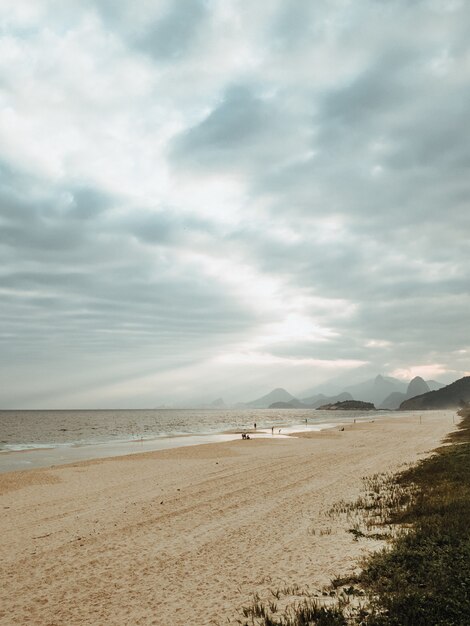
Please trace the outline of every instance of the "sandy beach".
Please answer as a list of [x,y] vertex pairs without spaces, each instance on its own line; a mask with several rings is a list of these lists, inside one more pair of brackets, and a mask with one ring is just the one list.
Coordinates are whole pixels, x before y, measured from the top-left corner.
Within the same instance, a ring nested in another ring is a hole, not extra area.
[[266,598],[273,589],[296,585],[313,589],[357,569],[361,556],[378,545],[372,541],[355,542],[342,521],[331,518],[326,512],[340,499],[352,500],[360,493],[362,476],[395,470],[430,453],[453,428],[454,411],[438,411],[419,413],[389,418],[283,439],[257,439],[196,446],[0,475],[1,588],[0,597],[0,624],[55,626],[92,625],[201,625],[234,623],[242,606],[247,605],[255,592]]

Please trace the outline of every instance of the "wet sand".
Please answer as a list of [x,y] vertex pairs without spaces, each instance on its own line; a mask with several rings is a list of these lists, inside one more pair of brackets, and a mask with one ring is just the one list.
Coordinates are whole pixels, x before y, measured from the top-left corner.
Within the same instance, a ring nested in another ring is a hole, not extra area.
[[201,625],[234,622],[255,591],[265,598],[272,590],[288,585],[318,587],[357,568],[361,555],[374,547],[374,542],[354,542],[344,523],[327,515],[328,508],[341,499],[354,499],[360,492],[362,476],[392,470],[429,454],[452,429],[455,411],[440,411],[416,414],[348,426],[292,438],[242,440],[189,447],[0,475],[0,531],[2,536],[0,610],[0,624],[57,625]]

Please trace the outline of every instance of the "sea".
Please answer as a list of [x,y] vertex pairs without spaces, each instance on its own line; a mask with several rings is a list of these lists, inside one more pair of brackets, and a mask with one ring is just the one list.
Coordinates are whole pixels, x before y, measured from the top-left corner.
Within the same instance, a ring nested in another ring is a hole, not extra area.
[[249,431],[253,437],[284,437],[300,431],[317,431],[357,420],[368,420],[380,417],[380,412],[343,411],[339,412],[305,409],[156,409],[149,410],[0,410],[0,472],[59,464],[82,460],[229,440],[239,438],[242,431]]

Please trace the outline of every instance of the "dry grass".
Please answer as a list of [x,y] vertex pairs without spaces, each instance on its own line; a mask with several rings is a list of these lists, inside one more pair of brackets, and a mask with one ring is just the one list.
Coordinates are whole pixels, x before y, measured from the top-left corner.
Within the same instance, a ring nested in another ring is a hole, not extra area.
[[[330,588],[313,594],[297,587],[271,591],[274,602],[264,603],[256,596],[250,606],[244,608],[245,621],[238,622],[245,626],[467,626],[470,621],[470,408],[460,411],[463,419],[458,429],[434,455],[398,474],[377,474],[363,479],[364,493],[354,502],[339,501],[327,514],[333,518],[344,518],[345,525],[356,540],[388,539],[387,547],[369,557],[360,576],[333,580]],[[279,602],[286,596],[304,596],[302,600],[279,610]]]

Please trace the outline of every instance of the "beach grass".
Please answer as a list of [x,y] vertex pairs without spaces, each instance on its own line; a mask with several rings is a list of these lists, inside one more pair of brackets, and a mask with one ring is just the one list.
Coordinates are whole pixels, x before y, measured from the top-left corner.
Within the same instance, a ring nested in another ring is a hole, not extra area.
[[[274,612],[257,598],[251,607],[245,608],[243,626],[354,626],[468,626],[470,622],[470,407],[459,411],[462,418],[459,427],[433,455],[395,475],[375,475],[364,479],[364,494],[352,503],[341,501],[329,512],[331,516],[341,515],[353,525],[348,530],[356,540],[387,539],[387,546],[367,558],[359,575],[333,580],[327,596],[336,598],[334,604],[325,606],[316,597],[287,607],[283,612]],[[360,596],[361,602],[352,606],[348,601],[348,596]]]
[[269,605],[256,601],[249,607],[244,607],[243,612],[247,620],[238,622],[244,626],[260,625],[265,626],[347,626],[348,624],[341,607],[328,607],[322,606],[315,600],[306,600],[287,609],[281,614],[276,616],[276,611],[272,611]]
[[396,482],[405,492],[411,489],[413,494],[407,506],[391,513],[389,522],[405,529],[393,539],[391,549],[385,549],[371,556],[358,580],[370,597],[374,597],[373,612],[366,622],[370,626],[462,626],[470,622],[470,408],[460,412],[463,418],[459,430],[448,438],[447,445],[437,450],[435,454],[397,476]]

